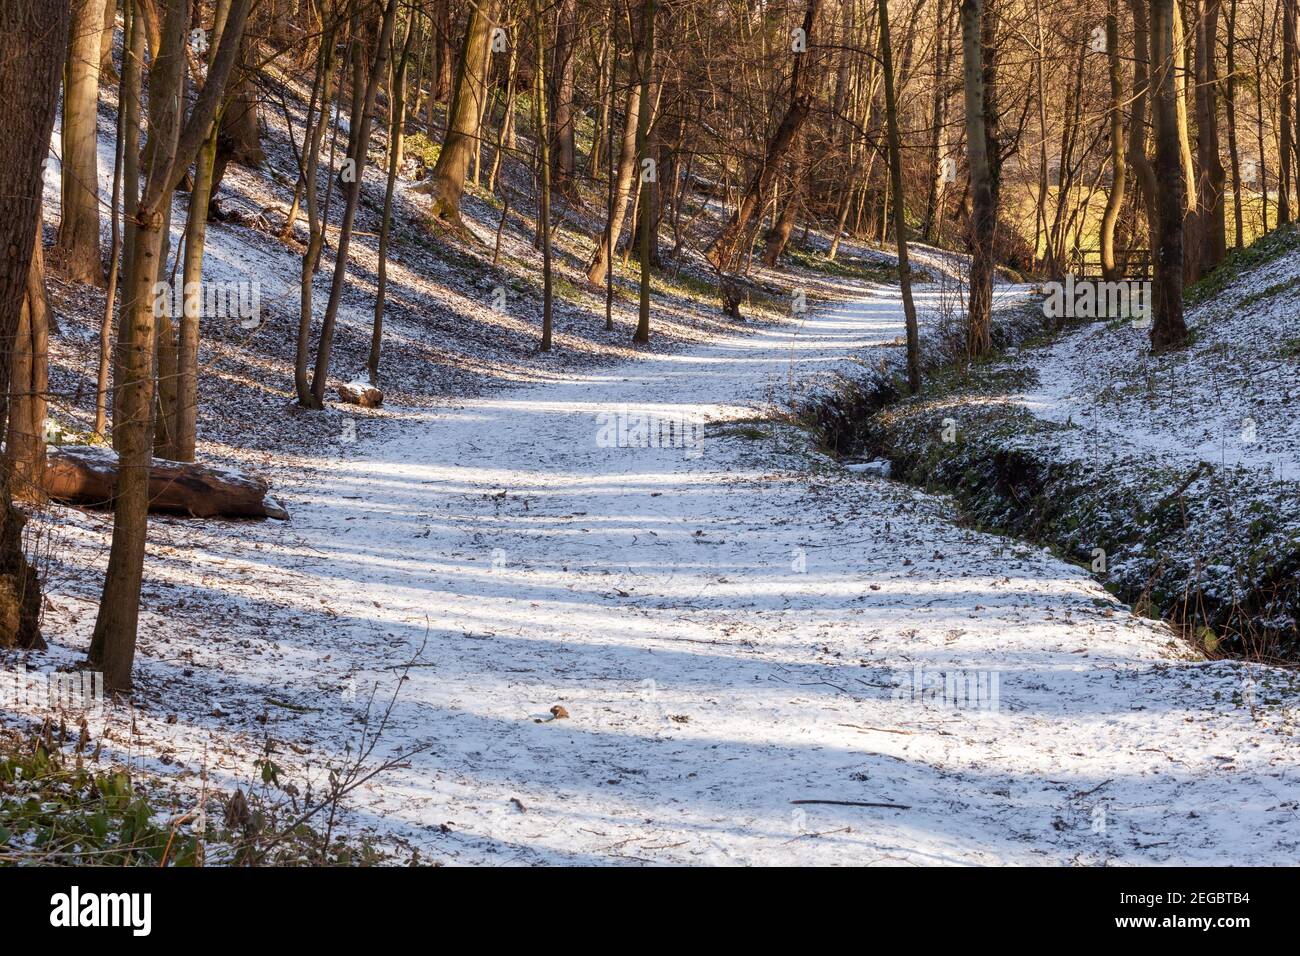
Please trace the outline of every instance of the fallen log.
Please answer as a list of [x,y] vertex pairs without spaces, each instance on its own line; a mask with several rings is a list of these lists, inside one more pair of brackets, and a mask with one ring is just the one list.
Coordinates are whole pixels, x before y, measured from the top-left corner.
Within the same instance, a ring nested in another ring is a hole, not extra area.
[[379,389],[367,382],[359,381],[354,381],[337,387],[341,402],[367,408],[372,408],[382,406],[383,394]]
[[[282,505],[268,494],[268,484],[263,480],[232,470],[154,458],[152,462],[149,481],[150,511],[202,517],[267,517],[287,519],[288,515]],[[92,506],[110,506],[117,480],[118,458],[112,449],[100,446],[57,446],[48,448],[44,480],[45,491],[51,499],[72,504]]]

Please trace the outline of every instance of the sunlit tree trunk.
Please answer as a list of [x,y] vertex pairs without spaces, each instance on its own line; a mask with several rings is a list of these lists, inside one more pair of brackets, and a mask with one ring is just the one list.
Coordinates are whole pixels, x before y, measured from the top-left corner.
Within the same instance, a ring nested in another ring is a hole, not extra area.
[[483,0],[471,7],[453,94],[448,109],[449,120],[433,175],[434,187],[432,213],[436,218],[461,227],[460,203],[464,190],[468,167],[479,132],[479,124],[486,95],[486,65],[493,21],[493,5],[491,0]]
[[1110,157],[1112,181],[1102,222],[1100,239],[1102,272],[1105,278],[1112,281],[1118,277],[1115,250],[1116,225],[1123,207],[1127,182],[1127,166],[1125,158],[1122,69],[1119,47],[1118,0],[1107,0],[1106,34],[1110,96]]
[[1158,237],[1159,243],[1155,251],[1155,279],[1153,287],[1151,346],[1158,351],[1182,345],[1186,338],[1182,299],[1183,277],[1183,228],[1185,209],[1178,122],[1175,40],[1175,0],[1151,0],[1150,32],[1151,36],[1152,103],[1157,153],[1156,158]]
[[[105,688],[116,691],[131,690],[145,550],[152,443],[154,316],[154,284],[159,276],[164,204],[169,204],[175,187],[198,152],[214,119],[237,54],[250,0],[234,0],[226,31],[203,87],[179,136],[168,124],[179,124],[179,113],[170,109],[150,118],[153,160],[135,211],[129,283],[125,285],[116,354],[114,435],[119,464],[114,496],[114,526],[107,571],[88,656],[90,666],[103,672]],[[169,89],[179,89],[189,8],[184,0],[168,0],[159,59]],[[126,127],[129,137],[138,137],[138,128]]]
[[803,43],[793,51],[794,63],[789,106],[767,148],[765,156],[751,180],[734,215],[713,240],[706,252],[707,259],[720,271],[727,272],[735,267],[746,239],[751,235],[753,222],[764,204],[783,161],[797,138],[811,108],[813,96],[813,71],[809,62],[815,51],[814,28],[823,0],[808,0],[801,30]]
[[1195,95],[1197,130],[1198,220],[1201,232],[1200,257],[1198,274],[1204,274],[1215,268],[1226,255],[1225,171],[1220,156],[1220,143],[1218,125],[1218,89],[1220,80],[1216,60],[1218,25],[1221,7],[1220,0],[1198,0],[1200,14],[1196,26],[1196,84]]
[[611,248],[617,244],[626,213],[627,202],[631,191],[637,156],[637,132],[642,100],[640,84],[629,83],[625,106],[625,121],[615,180],[612,214],[607,218],[606,227],[598,240],[597,247],[588,265],[587,280],[593,284],[599,284],[605,281],[610,267],[612,255]]
[[97,149],[97,115],[102,38],[104,22],[105,0],[72,0],[72,20],[69,48],[65,69],[65,89],[62,132],[62,214],[54,255],[62,272],[74,281],[103,285],[104,272],[101,260]]
[[983,0],[961,0],[961,16],[967,147],[973,210],[970,229],[972,261],[968,300],[967,351],[971,358],[981,358],[991,350],[991,315],[994,244],[996,221],[991,162],[988,152],[984,53],[982,39]]
[[322,408],[327,385],[332,353],[333,336],[348,268],[348,253],[363,181],[363,174],[368,150],[370,119],[380,81],[387,69],[399,0],[387,0],[377,38],[369,76],[364,82],[360,110],[353,114],[348,154],[356,174],[347,186],[345,207],[338,235],[330,294],[321,328],[313,374],[309,407]]

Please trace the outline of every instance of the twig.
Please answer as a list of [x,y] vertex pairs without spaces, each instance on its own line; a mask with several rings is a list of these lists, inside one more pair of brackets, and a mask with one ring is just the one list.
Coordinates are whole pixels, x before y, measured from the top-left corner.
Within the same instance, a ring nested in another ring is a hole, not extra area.
[[903,805],[890,803],[815,799],[802,799],[800,800],[791,800],[790,803],[794,805],[824,805],[847,806],[900,809],[905,810],[912,808],[908,805]]

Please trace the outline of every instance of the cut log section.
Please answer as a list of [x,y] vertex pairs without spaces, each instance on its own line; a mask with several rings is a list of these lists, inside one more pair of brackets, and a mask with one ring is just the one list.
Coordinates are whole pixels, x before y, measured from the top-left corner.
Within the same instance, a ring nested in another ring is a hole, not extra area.
[[362,381],[354,381],[337,387],[341,402],[368,408],[380,407],[384,398],[382,392],[374,386]]
[[[171,513],[206,518],[215,516],[288,519],[288,513],[269,493],[266,481],[236,471],[153,458],[149,481],[150,512]],[[99,446],[49,447],[43,485],[50,498],[67,503],[90,506],[110,506],[115,488],[118,465],[117,455],[112,449]]]

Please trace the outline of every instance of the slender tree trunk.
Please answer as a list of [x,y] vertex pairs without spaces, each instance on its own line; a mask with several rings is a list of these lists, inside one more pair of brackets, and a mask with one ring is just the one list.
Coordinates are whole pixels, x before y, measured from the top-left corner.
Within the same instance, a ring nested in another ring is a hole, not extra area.
[[591,150],[587,159],[587,175],[592,178],[597,177],[604,156],[603,151],[612,116],[612,90],[609,86],[611,52],[614,45],[607,35],[603,35],[598,68],[599,82],[605,86],[598,91],[597,100],[599,107],[594,128]]
[[1183,273],[1183,228],[1185,209],[1178,124],[1175,39],[1175,0],[1151,0],[1151,54],[1153,114],[1157,152],[1156,169],[1158,187],[1157,202],[1159,246],[1155,251],[1155,280],[1153,286],[1151,341],[1153,349],[1160,351],[1182,345],[1186,338],[1182,297]]
[[318,62],[317,81],[322,87],[319,113],[314,121],[309,111],[304,137],[304,186],[308,215],[308,242],[304,252],[300,277],[300,309],[295,358],[295,388],[298,404],[310,408],[313,400],[307,373],[309,357],[311,323],[313,316],[313,283],[323,247],[325,222],[319,203],[319,170],[325,130],[331,125],[331,102],[335,100],[334,59],[337,29],[332,27],[326,32],[321,58]]
[[1112,184],[1107,197],[1107,203],[1101,226],[1101,265],[1104,277],[1113,282],[1118,276],[1115,253],[1115,237],[1116,225],[1123,206],[1127,180],[1123,115],[1123,89],[1119,45],[1118,0],[1107,0],[1106,34],[1110,91],[1110,160],[1112,172]]
[[642,35],[641,100],[647,107],[639,111],[637,138],[641,170],[640,247],[640,279],[638,323],[632,339],[636,344],[648,344],[650,339],[650,306],[653,233],[655,229],[652,197],[657,178],[654,160],[650,154],[650,118],[651,88],[654,59],[656,0],[645,0],[642,15]]
[[[182,288],[184,307],[179,319],[179,334],[175,352],[175,385],[166,391],[167,401],[160,403],[160,414],[154,452],[158,457],[188,463],[195,460],[197,439],[198,379],[198,357],[203,297],[202,288],[207,216],[212,193],[219,134],[224,108],[219,105],[217,115],[211,125],[195,160],[193,185],[190,192],[184,242],[183,282]],[[218,0],[214,13],[214,25],[210,42],[208,68],[210,68],[229,14],[231,0]]]
[[[613,318],[613,270],[609,268],[610,248],[617,237],[614,226],[617,192],[615,169],[611,166],[607,174],[607,191],[606,228],[591,264],[592,268],[602,255],[599,246],[604,243],[604,264],[601,268],[605,287],[605,330],[612,333],[615,329]],[[612,164],[614,159],[614,111],[618,70],[618,0],[610,0],[608,24],[611,49],[606,97],[608,115],[605,127],[606,135],[606,148]],[[636,89],[637,103],[639,105],[639,90],[634,83],[629,83],[629,98],[632,89]],[[598,282],[589,270],[588,279],[593,282]],[[621,209],[623,200],[618,202]]]
[[611,247],[615,246],[621,231],[632,184],[637,156],[637,138],[642,99],[641,89],[638,84],[629,82],[625,110],[625,122],[618,163],[612,215],[607,218],[606,227],[600,239],[587,271],[587,278],[593,285],[604,282],[611,263]]
[[983,0],[961,0],[966,127],[973,209],[970,238],[972,257],[968,311],[967,350],[972,359],[985,356],[991,349],[991,317],[994,244],[996,221],[996,212],[986,126],[986,100],[984,52],[982,40]]
[[1236,52],[1236,35],[1238,0],[1230,0],[1226,29],[1226,63],[1225,108],[1233,198],[1234,220],[1234,245],[1238,250],[1244,246],[1244,235],[1242,189],[1239,146],[1237,137],[1236,88],[1237,81]]
[[1198,274],[1203,275],[1218,266],[1226,255],[1226,214],[1224,198],[1226,174],[1221,161],[1217,106],[1219,78],[1216,60],[1218,24],[1221,8],[1220,0],[1197,0],[1200,14],[1196,26],[1196,86],[1195,97],[1197,124],[1198,217],[1201,233],[1200,260]]
[[511,43],[506,73],[507,77],[503,105],[503,112],[497,135],[492,165],[488,179],[487,187],[490,192],[496,191],[500,171],[507,147],[508,131],[511,126],[516,104],[516,71],[518,43]]
[[1278,201],[1277,226],[1287,225],[1291,220],[1292,214],[1290,199],[1290,191],[1293,143],[1292,106],[1296,68],[1296,29],[1290,3],[1286,3],[1281,9],[1283,32],[1282,80],[1278,90],[1280,112]]
[[715,238],[706,252],[706,257],[721,273],[734,269],[742,248],[742,241],[751,234],[751,224],[766,200],[783,159],[793,145],[811,108],[813,96],[813,72],[808,61],[814,49],[814,26],[823,0],[808,0],[801,31],[806,45],[794,51],[794,63],[790,104],[769,145],[764,160],[752,178],[735,214]]
[[373,327],[367,369],[370,384],[378,387],[378,371],[381,350],[387,276],[387,254],[389,246],[394,193],[401,160],[406,108],[405,77],[417,19],[413,14],[408,24],[401,54],[395,61],[390,92],[390,115],[388,169],[378,251],[378,270]]
[[[153,400],[154,286],[159,273],[162,244],[163,207],[200,148],[224,96],[226,83],[236,58],[250,0],[234,0],[226,31],[205,83],[179,136],[168,125],[179,123],[178,110],[167,110],[151,118],[151,138],[155,143],[150,171],[135,211],[129,284],[125,288],[118,340],[114,432],[119,462],[114,498],[114,528],[103,592],[88,655],[91,666],[104,672],[105,688],[116,691],[131,690],[147,526]],[[168,88],[179,90],[188,7],[184,0],[168,0],[164,48],[157,59],[170,74],[164,77]],[[127,126],[128,143],[135,143],[139,128]]]
[[[116,295],[120,274],[120,258],[122,250],[120,200],[122,193],[125,136],[124,132],[125,124],[132,113],[130,102],[138,102],[138,88],[132,89],[133,84],[125,82],[127,77],[133,77],[134,84],[138,84],[140,70],[132,70],[130,62],[134,57],[131,47],[132,27],[132,0],[123,0],[124,34],[123,78],[119,85],[119,105],[116,131],[113,181],[110,210],[110,224],[111,232],[108,287],[99,335],[99,362],[97,378],[95,416],[92,434],[103,439],[107,428],[107,406],[112,349],[111,345]],[[137,30],[135,34],[142,42],[142,33]]]
[[553,301],[552,278],[552,253],[550,215],[551,197],[551,127],[547,120],[546,97],[546,51],[544,18],[539,0],[532,0],[536,62],[533,93],[534,107],[534,126],[537,150],[537,168],[540,181],[538,227],[538,238],[543,257],[543,318],[540,348],[542,352],[550,351],[552,344]]
[[1157,246],[1157,231],[1158,215],[1157,206],[1158,186],[1155,172],[1147,156],[1147,114],[1150,95],[1150,39],[1148,25],[1148,0],[1129,0],[1134,22],[1134,69],[1133,92],[1130,110],[1129,137],[1127,152],[1128,163],[1134,172],[1142,199],[1148,228],[1147,240],[1153,255]]
[[919,357],[919,337],[917,317],[912,295],[902,178],[901,148],[894,81],[888,10],[888,0],[878,0],[880,28],[880,45],[883,67],[889,163],[892,193],[892,201],[902,295],[905,316],[909,391],[913,394],[919,393],[921,385]]
[[938,209],[943,204],[946,184],[943,172],[943,135],[947,120],[947,90],[945,86],[951,64],[949,51],[948,30],[950,3],[946,0],[935,0],[935,28],[933,62],[935,74],[933,83],[931,113],[930,152],[931,171],[928,181],[928,191],[922,233],[927,242],[935,242],[937,238],[936,226],[940,219]]
[[1185,221],[1183,231],[1183,255],[1184,283],[1195,281],[1201,274],[1200,267],[1204,237],[1204,226],[1201,219],[1198,192],[1198,176],[1191,138],[1187,98],[1188,56],[1188,41],[1182,13],[1182,0],[1174,0],[1173,7],[1174,40],[1173,44],[1174,62],[1175,100],[1182,172],[1184,180]]
[[322,323],[312,381],[310,408],[322,408],[328,381],[334,331],[348,267],[348,252],[361,191],[369,137],[370,119],[380,81],[387,67],[399,0],[387,0],[377,38],[372,66],[366,81],[359,114],[354,114],[349,145],[349,155],[356,173],[348,186],[344,211],[335,252],[335,264],[329,299]]
[[55,258],[64,274],[74,281],[103,286],[104,273],[100,250],[97,145],[97,110],[105,0],[72,0],[72,21],[69,50],[65,70],[65,90],[62,135],[63,147],[62,180],[62,215],[56,245]]

